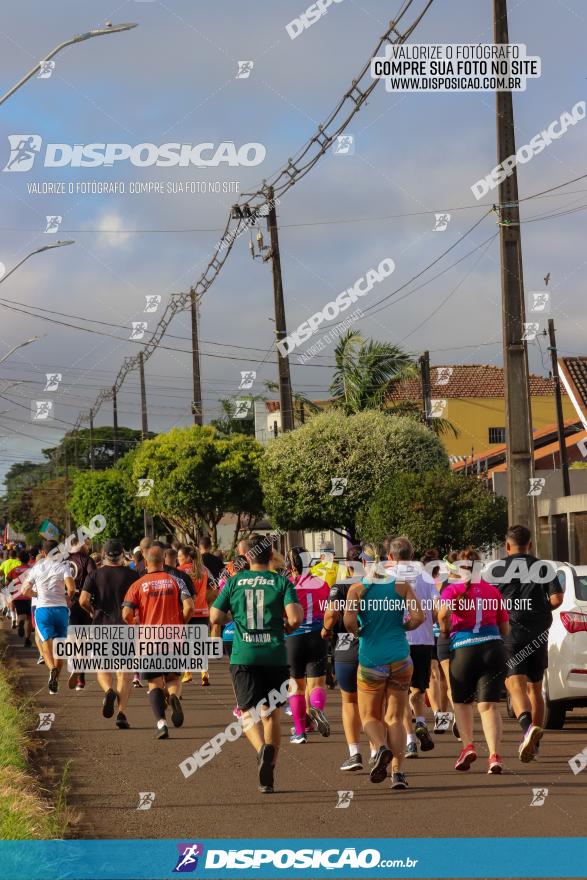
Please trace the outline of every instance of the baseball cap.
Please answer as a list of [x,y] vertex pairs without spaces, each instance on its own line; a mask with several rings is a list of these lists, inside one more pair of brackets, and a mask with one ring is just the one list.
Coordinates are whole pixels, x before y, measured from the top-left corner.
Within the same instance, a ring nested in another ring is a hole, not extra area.
[[113,559],[117,558],[123,554],[124,550],[123,544],[120,540],[116,539],[110,539],[105,542],[103,549],[104,555],[109,558]]

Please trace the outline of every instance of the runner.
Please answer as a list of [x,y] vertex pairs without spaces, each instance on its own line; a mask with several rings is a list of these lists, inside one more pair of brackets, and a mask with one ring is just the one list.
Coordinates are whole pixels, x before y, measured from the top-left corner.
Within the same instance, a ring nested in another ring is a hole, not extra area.
[[293,633],[286,635],[286,646],[291,678],[295,681],[295,690],[292,682],[289,699],[294,725],[294,732],[290,739],[291,744],[306,744],[308,728],[306,721],[308,715],[322,737],[330,737],[330,725],[324,713],[327,696],[325,686],[328,644],[321,636],[325,611],[330,591],[327,583],[309,572],[310,553],[301,547],[294,547],[287,553],[287,561],[304,615],[301,625]]
[[361,567],[359,562],[362,551],[360,546],[353,546],[346,553],[347,565],[342,571],[344,575],[343,582],[334,584],[329,593],[329,604],[324,616],[322,637],[329,640],[333,634],[335,639],[334,658],[336,679],[340,688],[342,705],[342,720],[345,737],[349,751],[349,756],[340,766],[341,771],[354,771],[363,769],[363,760],[360,750],[361,721],[358,708],[357,693],[357,674],[359,662],[359,641],[356,635],[346,630],[343,619],[347,595],[356,569]]
[[224,568],[224,565],[221,559],[212,552],[212,542],[209,536],[205,535],[199,540],[199,549],[202,556],[202,561],[211,574],[214,579],[218,580]]
[[[80,607],[79,598],[83,585],[88,574],[96,571],[97,566],[90,554],[90,546],[88,540],[82,542],[76,537],[71,539],[71,549],[67,560],[71,567],[76,587],[76,593],[70,608],[70,625],[81,626],[88,625],[92,619],[85,610]],[[68,678],[68,687],[80,691],[84,689],[86,683],[85,674],[73,672]]]
[[[209,599],[213,601],[216,597],[217,591],[213,589],[213,579],[203,563],[201,554],[197,548],[180,545],[177,551],[178,570],[190,577],[195,591],[194,602],[194,615],[189,624],[201,624],[209,629]],[[201,674],[201,687],[206,687],[210,685],[209,674],[205,669]],[[186,683],[192,680],[192,674],[186,670],[182,677],[182,683]]]
[[[359,583],[352,585],[348,593],[344,621],[348,630],[359,637],[358,704],[364,730],[377,750],[370,774],[371,782],[382,783],[387,775],[387,766],[392,762],[392,789],[407,789],[408,783],[402,770],[405,748],[405,733],[403,725],[413,667],[406,635],[407,630],[415,629],[424,622],[424,613],[409,583],[396,581],[392,574],[383,572],[376,559],[367,576]],[[388,545],[396,555],[414,554],[408,538],[389,539]]]
[[31,598],[34,590],[36,594],[35,627],[41,644],[41,649],[45,663],[50,672],[48,687],[50,695],[58,694],[58,680],[64,660],[54,658],[53,651],[53,638],[66,638],[69,621],[69,610],[66,594],[71,602],[75,594],[75,584],[69,564],[59,555],[53,558],[47,558],[50,553],[58,547],[57,541],[45,541],[40,554],[42,558],[28,572],[21,592],[24,597]]
[[229,579],[210,610],[210,621],[214,627],[226,623],[231,612],[235,627],[230,669],[239,708],[243,714],[244,732],[257,754],[259,778],[259,791],[271,794],[274,790],[274,771],[280,743],[280,711],[269,707],[262,711],[260,720],[256,720],[250,710],[268,700],[270,691],[280,692],[289,678],[284,632],[292,632],[302,623],[303,613],[293,584],[284,576],[271,572],[270,567],[273,550],[270,540],[260,535],[253,535],[247,556],[250,563],[250,572],[241,571]]
[[23,647],[31,647],[32,622],[31,599],[23,596],[21,589],[27,573],[34,563],[31,559],[30,553],[24,549],[18,552],[19,565],[10,570],[7,579],[8,588],[10,596],[10,603],[16,612],[17,617],[18,635],[24,639]]
[[334,553],[334,544],[330,541],[322,541],[320,544],[320,557],[319,562],[310,569],[311,574],[325,581],[330,588],[336,583],[338,571],[338,563],[335,562]]
[[[129,567],[124,564],[124,548],[122,542],[117,539],[109,539],[103,546],[104,561],[102,567],[87,574],[80,597],[80,607],[91,617],[92,623],[98,625],[113,626],[123,624],[122,604],[130,587],[138,578],[138,574]],[[125,712],[131,688],[132,674],[127,672],[117,672],[115,676],[112,672],[101,671],[97,673],[97,681],[105,694],[102,705],[102,716],[110,719],[114,713],[115,702],[119,703],[115,724],[120,729],[130,728]]]
[[455,770],[467,771],[478,757],[473,742],[473,703],[476,699],[489,754],[488,773],[500,774],[504,766],[500,754],[502,726],[499,704],[506,673],[506,659],[503,641],[509,630],[508,613],[500,593],[497,589],[480,578],[479,568],[480,554],[470,548],[459,553],[458,565],[460,582],[447,586],[442,595],[439,617],[441,632],[450,639],[450,684],[456,718],[464,746],[455,764]]
[[[414,630],[406,632],[413,668],[409,699],[406,704],[404,723],[406,734],[406,758],[418,758],[417,742],[419,739],[421,751],[426,752],[434,749],[434,743],[430,736],[426,723],[424,695],[430,682],[432,651],[434,645],[433,622],[433,611],[438,595],[431,577],[423,577],[421,566],[413,562],[413,552],[411,543],[400,539],[392,540],[386,539],[384,546],[389,559],[393,560],[394,566],[390,571],[396,580],[409,583],[425,614],[424,622]],[[412,727],[412,712],[415,717],[415,732]]]
[[[506,532],[506,560],[491,565],[489,579],[498,578],[497,586],[510,609],[510,632],[505,641],[507,659],[506,686],[510,695],[512,707],[523,734],[518,752],[520,761],[527,763],[535,758],[543,731],[545,707],[542,689],[544,673],[548,665],[548,632],[552,623],[552,609],[559,607],[563,600],[563,592],[550,563],[539,561],[532,553],[531,531],[523,525],[514,525]],[[543,583],[531,580],[530,571],[532,567],[545,578]]]
[[[133,624],[137,615],[139,625],[152,625],[181,624],[190,620],[193,614],[194,604],[190,594],[181,581],[164,569],[164,550],[158,546],[152,546],[146,551],[147,573],[133,583],[124,597],[122,614],[125,624]],[[148,682],[149,701],[156,720],[156,738],[165,740],[169,735],[165,712],[166,705],[165,688],[169,694],[169,703],[172,709],[171,719],[174,726],[179,727],[183,724],[184,716],[179,696],[181,686],[179,674],[154,672],[143,675]]]
[[[5,558],[0,565],[0,570],[2,577],[3,586],[6,586],[8,581],[8,576],[11,570],[19,565],[18,555],[16,549],[10,548],[7,552]],[[9,603],[9,614],[11,621],[11,628],[16,629],[18,625],[16,611]]]

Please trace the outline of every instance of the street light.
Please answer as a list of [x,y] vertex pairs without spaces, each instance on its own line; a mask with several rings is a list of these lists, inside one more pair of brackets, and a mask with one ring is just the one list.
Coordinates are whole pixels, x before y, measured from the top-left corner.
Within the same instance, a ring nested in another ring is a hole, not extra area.
[[38,336],[34,336],[18,344],[11,349],[4,355],[0,359],[0,364],[6,360],[16,351],[42,338]]
[[5,267],[1,262],[0,264],[0,284],[4,281],[20,267],[25,262],[32,256],[50,249],[58,248],[74,244],[74,240],[64,240],[45,245],[29,253],[22,259],[11,269],[6,274],[2,274]]
[[70,45],[82,42],[95,37],[129,30],[136,27],[137,23],[125,23],[117,25],[107,22],[103,28],[95,29],[83,34],[76,35],[60,44],[55,48],[33,68],[14,86],[0,98],[0,106],[41,69],[43,64],[52,58],[63,49]]

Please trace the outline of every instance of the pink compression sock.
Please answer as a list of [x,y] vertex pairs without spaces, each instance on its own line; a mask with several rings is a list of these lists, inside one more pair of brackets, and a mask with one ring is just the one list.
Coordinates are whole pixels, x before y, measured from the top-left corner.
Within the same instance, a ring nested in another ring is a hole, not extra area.
[[306,702],[304,694],[295,694],[289,696],[289,701],[292,713],[296,735],[304,734],[306,729]]
[[310,705],[313,707],[323,711],[326,705],[327,697],[326,689],[323,687],[316,687],[311,691],[310,696]]

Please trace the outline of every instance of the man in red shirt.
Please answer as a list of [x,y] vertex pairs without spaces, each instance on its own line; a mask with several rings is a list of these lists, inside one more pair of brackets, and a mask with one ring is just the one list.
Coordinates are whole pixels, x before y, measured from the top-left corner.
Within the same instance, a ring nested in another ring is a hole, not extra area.
[[[190,620],[193,615],[194,603],[184,583],[172,574],[165,571],[163,548],[153,546],[146,551],[147,573],[134,582],[126,594],[123,603],[123,620],[130,625],[137,623],[141,625],[171,625],[182,624]],[[166,703],[165,688],[169,694],[169,701],[172,711],[171,719],[174,726],[179,728],[185,719],[179,698],[180,682],[179,674],[154,672],[145,674],[144,678],[148,681],[149,699],[157,724],[157,739],[169,738],[165,714]]]

